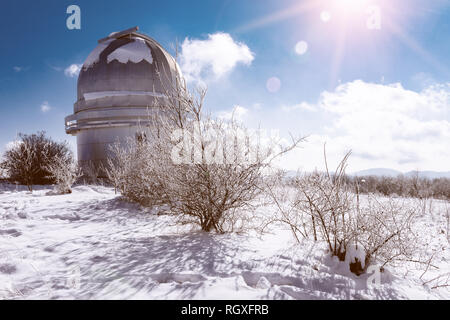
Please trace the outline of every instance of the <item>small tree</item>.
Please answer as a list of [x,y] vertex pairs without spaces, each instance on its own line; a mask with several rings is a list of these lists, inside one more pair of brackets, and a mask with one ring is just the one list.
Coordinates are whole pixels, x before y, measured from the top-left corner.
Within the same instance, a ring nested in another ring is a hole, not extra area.
[[65,158],[71,153],[66,143],[58,143],[45,136],[45,132],[42,131],[35,134],[28,135],[20,133],[18,141],[10,149],[5,152],[1,166],[5,169],[10,180],[26,185],[31,192],[33,184],[52,184],[56,182],[54,178],[48,170],[48,164],[54,164],[56,159],[61,158]]
[[261,135],[249,132],[243,125],[234,120],[226,121],[215,119],[202,111],[206,89],[198,88],[195,94],[188,90],[183,79],[178,75],[170,88],[164,88],[166,98],[161,101],[156,99],[153,108],[149,109],[148,121],[149,126],[143,129],[143,134],[138,138],[128,141],[125,146],[118,143],[112,148],[113,157],[109,161],[108,176],[121,193],[131,200],[147,205],[161,205],[180,218],[180,223],[193,223],[198,225],[205,231],[225,232],[235,230],[250,218],[244,214],[242,209],[251,209],[254,204],[253,200],[262,192],[264,175],[271,170],[272,160],[297,146],[303,138],[295,138],[287,145],[281,145],[280,140],[275,138],[265,143],[260,141]]

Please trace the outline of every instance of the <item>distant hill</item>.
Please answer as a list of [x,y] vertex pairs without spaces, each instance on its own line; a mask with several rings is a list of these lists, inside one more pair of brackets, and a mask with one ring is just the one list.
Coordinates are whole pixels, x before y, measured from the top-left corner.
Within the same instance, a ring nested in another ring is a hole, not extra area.
[[378,176],[395,177],[403,173],[401,172],[396,170],[385,168],[373,168],[371,169],[363,170],[352,173],[351,175],[360,176]]
[[[404,174],[406,176],[411,176],[417,173],[415,171],[411,171],[404,173],[400,171],[386,168],[373,168],[371,169],[363,170],[352,173],[351,175],[358,176],[378,176],[395,177],[400,174]],[[444,177],[446,178],[450,178],[450,171],[446,172],[428,171],[419,171],[419,177],[425,177],[431,179]]]

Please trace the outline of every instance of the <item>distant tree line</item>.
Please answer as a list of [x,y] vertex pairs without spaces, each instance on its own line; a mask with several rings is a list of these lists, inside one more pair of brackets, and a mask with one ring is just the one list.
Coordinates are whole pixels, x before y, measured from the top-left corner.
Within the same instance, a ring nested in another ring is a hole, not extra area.
[[416,173],[410,176],[399,175],[395,177],[379,176],[347,176],[347,182],[355,186],[355,191],[358,187],[359,192],[366,194],[370,193],[379,194],[386,196],[395,196],[395,195],[404,197],[425,198],[450,199],[450,179],[445,177],[431,179],[424,177],[420,177],[418,173]]

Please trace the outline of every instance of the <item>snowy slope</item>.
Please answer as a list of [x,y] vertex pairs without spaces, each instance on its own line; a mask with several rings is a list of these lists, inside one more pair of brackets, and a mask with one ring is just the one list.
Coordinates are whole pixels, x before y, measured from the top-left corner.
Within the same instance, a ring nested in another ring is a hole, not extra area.
[[[46,196],[50,189],[42,188],[30,194],[22,188],[18,191],[8,185],[0,185],[0,298],[31,299],[406,299],[410,298],[437,299],[450,299],[448,288],[432,289],[422,285],[417,279],[421,271],[390,270],[382,274],[380,286],[367,286],[367,275],[357,276],[349,272],[348,265],[330,257],[321,243],[306,241],[296,246],[289,231],[281,226],[274,226],[271,233],[259,237],[256,233],[219,235],[204,233],[175,225],[174,219],[123,201],[111,188],[96,186],[77,186],[71,195]],[[450,258],[447,235],[441,233],[445,219],[442,209],[445,204],[434,201],[434,212],[423,216],[424,236],[429,236],[434,249],[439,251],[438,260],[440,271],[448,269]],[[263,208],[258,214],[265,215],[272,213],[272,208]]]

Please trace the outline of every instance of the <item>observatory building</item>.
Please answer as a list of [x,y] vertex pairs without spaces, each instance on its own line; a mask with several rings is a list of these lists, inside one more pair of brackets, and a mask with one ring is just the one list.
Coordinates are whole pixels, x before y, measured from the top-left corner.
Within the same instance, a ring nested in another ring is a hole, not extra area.
[[97,166],[101,163],[106,163],[111,145],[117,141],[124,141],[129,137],[136,136],[140,126],[147,121],[149,109],[153,106],[156,99],[164,102],[164,94],[168,89],[173,88],[179,69],[174,58],[158,43],[150,37],[137,32],[138,28],[136,27],[124,31],[112,33],[107,37],[99,40],[97,46],[89,55],[85,61],[78,76],[77,93],[77,100],[74,105],[74,114],[65,118],[65,133],[77,136],[77,147],[78,161],[82,166],[87,162],[91,162]]

